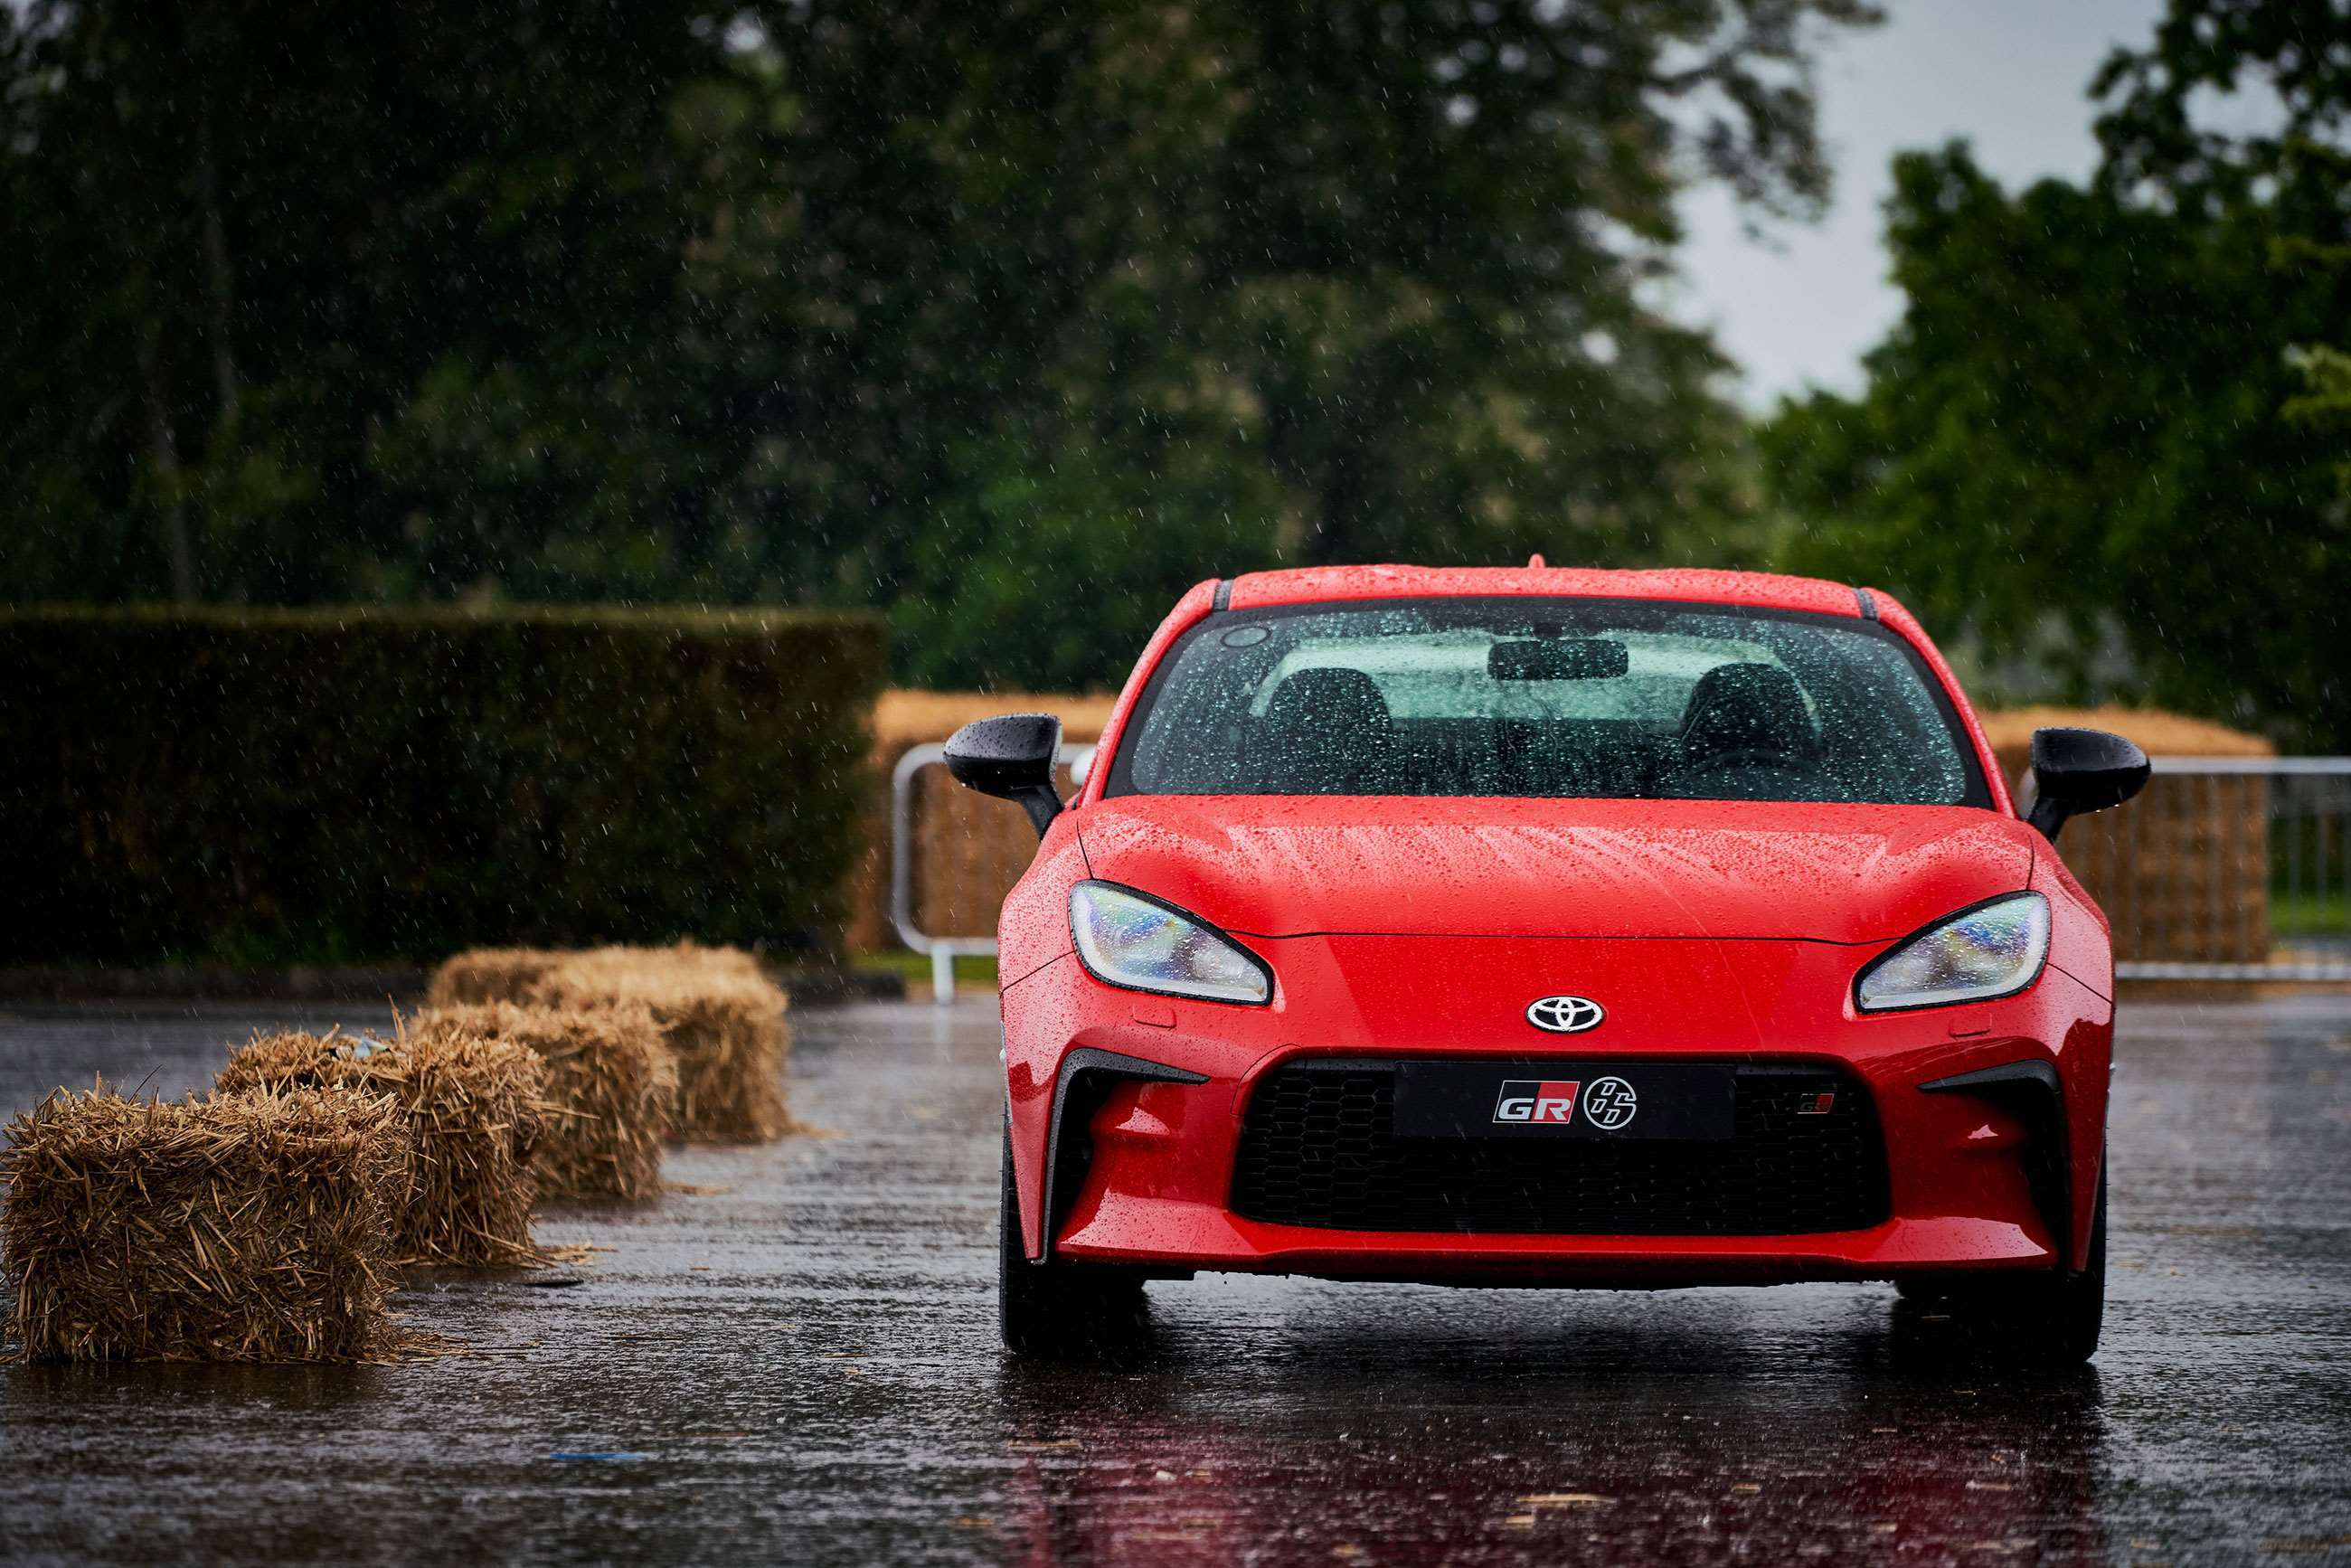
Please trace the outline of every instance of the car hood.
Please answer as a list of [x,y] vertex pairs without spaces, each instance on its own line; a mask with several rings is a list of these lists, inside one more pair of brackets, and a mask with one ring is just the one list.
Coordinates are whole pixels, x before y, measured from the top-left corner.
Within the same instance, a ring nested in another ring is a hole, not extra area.
[[1710,801],[1123,796],[1085,806],[1077,823],[1090,875],[1147,891],[1238,934],[1275,936],[1333,934],[1753,938],[1871,943],[1894,939],[1961,906],[2027,885],[2034,855],[2032,829],[1981,808]]

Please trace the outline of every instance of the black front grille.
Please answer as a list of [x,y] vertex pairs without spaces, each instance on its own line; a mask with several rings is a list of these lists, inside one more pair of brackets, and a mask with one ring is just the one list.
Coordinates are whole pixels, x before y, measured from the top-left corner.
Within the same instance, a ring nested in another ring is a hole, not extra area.
[[[1246,1218],[1327,1228],[1472,1233],[1709,1235],[1795,1234],[1865,1228],[1890,1213],[1883,1141],[1869,1095],[1853,1078],[1834,1069],[1741,1068],[1735,1082],[1735,1136],[1714,1142],[1635,1142],[1529,1138],[1400,1137],[1393,1132],[1395,1073],[1386,1063],[1302,1061],[1282,1065],[1265,1076],[1249,1102],[1239,1145],[1232,1207]],[[1835,1092],[1829,1113],[1800,1115],[1824,1090]]]

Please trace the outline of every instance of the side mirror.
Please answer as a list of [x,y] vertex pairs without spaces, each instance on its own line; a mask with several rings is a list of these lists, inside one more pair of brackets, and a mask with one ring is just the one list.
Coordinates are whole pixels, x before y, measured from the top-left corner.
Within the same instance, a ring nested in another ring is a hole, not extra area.
[[2150,775],[2149,760],[2138,746],[2126,738],[2102,730],[2046,727],[2034,731],[2030,744],[2033,796],[2026,820],[2053,843],[2069,817],[2115,808],[2138,794]]
[[1063,807],[1054,785],[1061,727],[1058,716],[1042,714],[1013,714],[977,720],[961,727],[945,745],[945,761],[949,772],[960,783],[981,793],[1014,800],[1024,808],[1040,839]]

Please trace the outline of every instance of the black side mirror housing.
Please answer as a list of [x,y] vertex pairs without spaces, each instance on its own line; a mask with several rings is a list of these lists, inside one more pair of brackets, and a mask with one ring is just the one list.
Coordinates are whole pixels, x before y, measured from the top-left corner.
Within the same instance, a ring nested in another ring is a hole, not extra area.
[[961,727],[945,745],[945,759],[948,771],[960,783],[978,792],[1012,800],[1023,807],[1040,839],[1063,807],[1054,782],[1062,725],[1056,716],[1042,714],[1011,714],[977,720]]
[[2137,745],[2122,737],[2100,730],[2048,727],[2034,731],[2030,746],[2034,795],[2026,820],[2053,843],[2069,817],[2115,808],[2140,792],[2150,774],[2149,759]]

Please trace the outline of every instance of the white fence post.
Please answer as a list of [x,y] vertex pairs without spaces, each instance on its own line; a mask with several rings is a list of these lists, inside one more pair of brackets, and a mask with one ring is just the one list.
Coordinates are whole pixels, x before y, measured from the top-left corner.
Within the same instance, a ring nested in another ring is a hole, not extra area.
[[[995,956],[998,946],[994,937],[935,936],[919,930],[914,914],[913,781],[922,768],[944,765],[945,746],[931,742],[911,747],[897,760],[892,778],[891,920],[902,941],[914,951],[927,956],[931,962],[933,999],[938,1005],[951,1004],[954,995],[954,958],[959,955]],[[1058,760],[1064,765],[1073,764],[1094,748],[1089,744],[1062,746]]]

